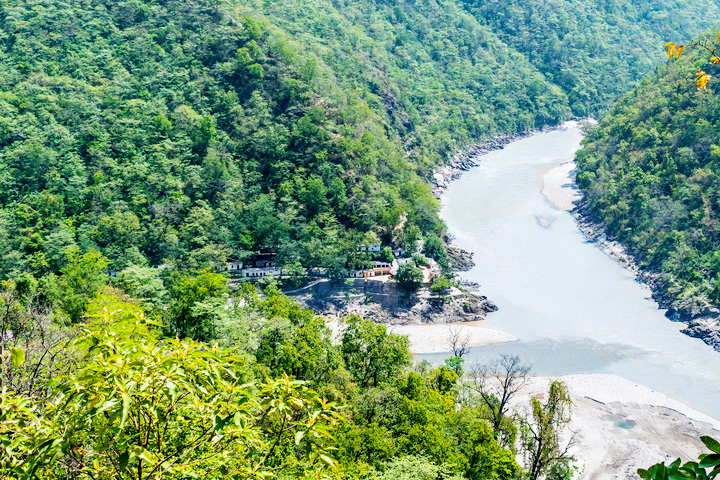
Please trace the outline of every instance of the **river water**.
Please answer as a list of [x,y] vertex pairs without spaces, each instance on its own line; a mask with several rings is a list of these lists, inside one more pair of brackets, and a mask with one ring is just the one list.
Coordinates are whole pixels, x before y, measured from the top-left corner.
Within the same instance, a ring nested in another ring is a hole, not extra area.
[[[532,364],[534,374],[559,375],[583,373],[612,373],[670,396],[716,418],[720,418],[720,354],[699,340],[680,333],[683,324],[670,322],[651,298],[649,290],[638,282],[632,274],[584,238],[570,213],[554,209],[541,193],[544,175],[562,163],[572,160],[583,136],[577,123],[568,122],[565,130],[543,133],[511,143],[506,148],[483,155],[480,165],[467,172],[450,186],[443,199],[442,216],[459,247],[474,253],[475,267],[462,277],[481,284],[481,291],[498,305],[499,311],[489,315],[482,325],[509,332],[520,339],[515,343],[473,348],[466,358],[466,366],[493,359],[500,353],[516,354]],[[438,362],[447,355],[422,355]]]

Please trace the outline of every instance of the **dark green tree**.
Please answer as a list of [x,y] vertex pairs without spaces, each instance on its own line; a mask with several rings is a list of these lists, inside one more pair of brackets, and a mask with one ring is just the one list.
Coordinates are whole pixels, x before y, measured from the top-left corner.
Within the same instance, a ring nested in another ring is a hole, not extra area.
[[376,386],[385,381],[390,379],[410,363],[411,356],[407,337],[387,333],[386,327],[361,318],[355,315],[350,315],[344,319],[345,326],[342,336],[341,350],[346,367],[361,387]]
[[395,278],[400,287],[408,291],[414,291],[421,286],[423,279],[423,274],[422,270],[409,262],[399,265]]

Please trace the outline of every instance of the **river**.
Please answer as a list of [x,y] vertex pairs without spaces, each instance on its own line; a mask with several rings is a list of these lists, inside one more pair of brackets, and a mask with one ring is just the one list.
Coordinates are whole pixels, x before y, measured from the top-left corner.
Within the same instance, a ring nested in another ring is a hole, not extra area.
[[[716,418],[720,418],[720,354],[699,340],[680,333],[683,324],[670,322],[651,298],[650,291],[627,270],[584,238],[571,214],[554,208],[541,193],[544,175],[561,164],[572,160],[582,138],[578,123],[569,122],[564,130],[543,133],[514,142],[502,149],[483,156],[480,164],[452,183],[443,198],[442,216],[459,247],[474,253],[475,267],[462,277],[481,284],[481,291],[498,305],[499,311],[489,315],[482,324],[518,336],[518,342],[472,349],[466,358],[466,365],[487,361],[502,353],[516,354],[532,364],[534,374],[559,375],[583,373],[611,373],[670,396]],[[447,355],[423,355],[422,357],[438,362]]]

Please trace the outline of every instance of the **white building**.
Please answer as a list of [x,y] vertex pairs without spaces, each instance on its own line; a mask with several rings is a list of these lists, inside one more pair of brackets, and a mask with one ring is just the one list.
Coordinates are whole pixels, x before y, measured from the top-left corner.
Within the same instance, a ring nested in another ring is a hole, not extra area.
[[270,275],[276,276],[280,276],[283,274],[283,270],[278,267],[261,267],[257,268],[246,268],[241,270],[243,278],[255,278],[264,277]]
[[242,270],[243,266],[243,263],[238,261],[229,261],[226,263],[226,267],[228,271],[238,271]]
[[381,250],[381,245],[377,243],[373,243],[368,246],[364,245],[360,245],[358,248],[359,251],[366,252],[380,252]]

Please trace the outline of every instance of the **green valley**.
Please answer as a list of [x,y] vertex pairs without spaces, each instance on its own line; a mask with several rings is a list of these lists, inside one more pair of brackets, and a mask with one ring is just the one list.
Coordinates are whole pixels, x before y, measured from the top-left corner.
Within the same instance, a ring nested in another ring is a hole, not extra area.
[[[551,206],[539,191],[549,171],[569,164],[582,136],[580,117],[601,116],[577,155],[578,183],[586,193],[587,211],[635,254],[682,313],[715,312],[720,303],[720,186],[720,107],[717,93],[694,89],[693,76],[708,60],[697,48],[666,65],[663,42],[696,36],[720,16],[720,4],[715,0],[680,1],[667,5],[625,0],[1,0],[0,4],[0,478],[9,480],[108,479],[569,480],[581,474],[570,412],[576,401],[581,424],[616,450],[642,445],[642,429],[663,417],[688,428],[672,432],[686,442],[699,429],[675,388],[662,389],[698,363],[711,370],[713,363],[695,350],[673,370],[625,328],[627,314],[594,318],[587,297],[557,300],[552,294],[584,287],[593,267],[618,283],[628,280],[589,252],[569,214]],[[475,181],[463,187],[455,221],[476,229],[464,237],[481,259],[513,255],[460,281],[456,270],[473,266],[472,255],[453,246],[432,183],[469,151],[481,152],[544,128],[546,137],[522,145],[511,161],[494,163],[495,174],[520,157],[518,170],[505,169],[502,185]],[[493,285],[504,305],[499,309],[478,286],[496,272],[522,301]],[[476,324],[495,310],[515,320],[493,330]],[[713,404],[716,375],[692,393]],[[493,242],[473,244],[482,224],[495,222]],[[622,368],[631,365],[656,384],[641,386],[636,374],[621,378]],[[530,377],[530,364],[515,351],[529,355],[547,378]],[[616,289],[634,300],[646,301],[624,282]],[[644,401],[607,398],[626,390]],[[303,305],[329,304],[322,316]],[[602,460],[616,467],[633,454]],[[656,307],[640,324],[655,325]],[[626,440],[618,448],[609,435]]]
[[[69,249],[101,251],[117,272],[131,265],[171,264],[180,269],[203,268],[252,257],[262,251],[275,252],[282,267],[307,270],[319,267],[341,270],[357,261],[357,246],[376,242],[412,250],[417,239],[445,231],[426,183],[434,167],[459,148],[488,138],[558,123],[571,115],[598,112],[651,65],[644,52],[662,36],[678,36],[695,27],[700,14],[718,10],[711,2],[689,3],[664,10],[632,9],[632,16],[667,20],[625,25],[611,7],[589,33],[584,27],[586,9],[595,10],[591,1],[576,11],[557,6],[563,18],[532,16],[533,29],[569,39],[563,43],[552,37],[533,39],[498,20],[510,16],[504,5],[425,1],[409,3],[308,1],[246,2],[89,2],[17,1],[3,2],[0,14],[0,145],[0,278],[10,278],[24,271],[40,276],[61,271]],[[615,34],[636,39],[639,47],[618,55],[607,44],[606,22]],[[597,71],[610,63],[626,79],[610,88]],[[591,105],[579,97],[580,91],[601,103]],[[530,44],[546,53],[527,50]]]

